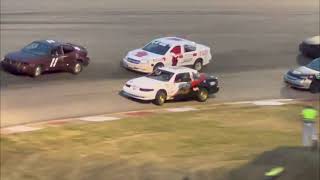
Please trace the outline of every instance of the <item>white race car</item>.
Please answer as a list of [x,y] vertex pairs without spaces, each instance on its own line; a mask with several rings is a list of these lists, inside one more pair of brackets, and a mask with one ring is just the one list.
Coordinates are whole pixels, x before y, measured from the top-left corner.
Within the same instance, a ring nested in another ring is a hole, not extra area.
[[204,45],[198,44],[194,42],[184,39],[176,37],[165,37],[163,38],[155,39],[146,45],[142,48],[134,50],[129,52],[123,60],[123,66],[127,68],[132,70],[146,73],[150,73],[160,67],[167,66],[191,66],[199,72],[205,64],[206,66],[210,61],[212,57],[211,55],[210,48]]
[[153,100],[154,104],[161,105],[167,100],[174,99],[180,97],[195,97],[202,102],[207,100],[209,94],[217,93],[219,89],[218,83],[218,79],[214,76],[208,75],[203,73],[199,73],[195,70],[190,68],[184,67],[161,67],[152,73],[146,76],[141,77],[130,80],[124,85],[122,93],[126,96],[137,99],[144,100]]

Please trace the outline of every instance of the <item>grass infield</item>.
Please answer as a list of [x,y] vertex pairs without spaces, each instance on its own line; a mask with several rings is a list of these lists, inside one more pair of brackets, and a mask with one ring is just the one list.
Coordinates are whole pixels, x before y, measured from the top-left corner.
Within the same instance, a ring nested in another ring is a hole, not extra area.
[[[118,121],[94,123],[77,122],[57,127],[52,127],[37,131],[13,135],[1,136],[1,179],[6,180],[58,180],[69,179],[80,180],[98,180],[102,179],[111,180],[168,180],[197,179],[201,180],[212,179],[238,179],[237,175],[241,175],[241,167],[246,167],[263,153],[280,148],[292,148],[299,147],[301,142],[301,124],[300,113],[303,105],[292,104],[281,106],[253,106],[235,105],[209,106],[199,106],[200,110],[196,111],[171,113],[155,114],[126,118]],[[260,166],[256,173],[256,177],[264,174],[264,170],[270,168],[272,162],[265,166]],[[275,162],[274,166],[281,164],[283,160],[279,163]],[[232,171],[236,169],[236,174]]]

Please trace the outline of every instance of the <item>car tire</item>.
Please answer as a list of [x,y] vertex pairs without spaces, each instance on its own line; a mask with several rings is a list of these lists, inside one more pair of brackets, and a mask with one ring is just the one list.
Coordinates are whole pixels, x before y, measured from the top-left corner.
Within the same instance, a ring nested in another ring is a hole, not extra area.
[[43,70],[41,65],[37,65],[34,69],[32,73],[32,77],[37,77],[41,75]]
[[310,87],[310,91],[311,93],[315,93],[320,92],[320,85],[317,86],[317,84],[313,82],[314,83],[311,83]]
[[153,69],[153,72],[162,67],[164,67],[164,64],[160,63],[159,63],[155,65]]
[[199,89],[196,94],[197,100],[200,102],[204,102],[208,99],[209,95],[208,90],[205,88],[199,88]]
[[167,96],[166,92],[163,90],[159,90],[161,91],[158,91],[153,102],[155,104],[160,106],[164,104],[166,100]]
[[193,67],[195,70],[200,71],[201,71],[203,67],[203,63],[201,59],[197,59],[194,64]]
[[77,61],[72,68],[72,70],[71,70],[74,75],[75,73],[75,75],[80,73],[82,71],[83,67],[82,63],[78,61]]

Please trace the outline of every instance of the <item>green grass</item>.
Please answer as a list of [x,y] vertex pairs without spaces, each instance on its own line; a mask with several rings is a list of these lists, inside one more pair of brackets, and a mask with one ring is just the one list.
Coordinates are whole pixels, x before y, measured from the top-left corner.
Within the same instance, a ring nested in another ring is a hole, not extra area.
[[128,118],[118,121],[88,124],[84,123],[69,124],[61,127],[53,127],[34,132],[1,137],[1,179],[5,180],[26,179],[60,179],[134,179],[180,179],[187,174],[195,174],[195,180],[197,172],[209,171],[218,176],[231,169],[246,163],[265,151],[284,146],[300,146],[300,136],[301,124],[299,115],[302,107],[298,105],[285,105],[287,106],[268,107],[222,106],[206,109],[202,106],[203,110],[199,111],[150,115],[143,117]]

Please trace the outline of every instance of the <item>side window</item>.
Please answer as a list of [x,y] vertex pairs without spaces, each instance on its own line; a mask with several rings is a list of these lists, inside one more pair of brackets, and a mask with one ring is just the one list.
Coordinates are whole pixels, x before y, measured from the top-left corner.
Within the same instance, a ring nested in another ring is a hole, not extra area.
[[61,47],[58,47],[54,49],[51,51],[51,53],[54,57],[55,56],[61,56],[63,53]]
[[196,50],[196,47],[191,45],[186,45],[188,44],[184,45],[184,48],[185,52],[191,52]]
[[71,46],[67,45],[63,45],[63,50],[64,54],[66,54],[70,53],[74,51],[74,48]]
[[194,73],[193,71],[192,75],[194,80],[201,78],[200,77],[200,73]]
[[181,46],[176,46],[170,51],[173,53],[177,55],[181,54]]
[[190,82],[191,81],[190,74],[188,73],[179,73],[181,74],[177,74],[175,78],[175,83],[186,82]]

